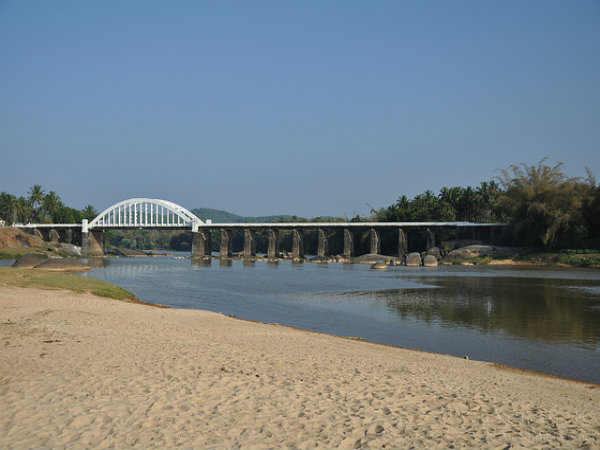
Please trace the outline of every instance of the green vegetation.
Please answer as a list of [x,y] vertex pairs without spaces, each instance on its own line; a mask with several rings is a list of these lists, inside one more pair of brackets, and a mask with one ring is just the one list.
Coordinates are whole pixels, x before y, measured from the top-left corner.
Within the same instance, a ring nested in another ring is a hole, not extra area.
[[28,197],[18,196],[4,192],[0,192],[0,216],[9,226],[15,223],[26,223],[30,222],[45,223],[79,223],[84,219],[93,220],[97,213],[92,205],[88,205],[82,210],[78,210],[64,205],[62,201],[56,192],[52,191],[46,194],[40,185],[35,184],[28,192]]
[[519,255],[514,261],[535,264],[553,266],[562,266],[583,267],[600,268],[600,251],[596,250],[572,250],[565,250],[549,252],[526,252]]
[[[496,180],[481,183],[477,188],[467,187],[442,188],[437,196],[430,190],[411,199],[403,195],[393,205],[373,212],[375,221],[459,221],[482,222],[508,222],[510,226],[501,240],[506,245],[540,248],[546,250],[572,248],[600,248],[600,188],[590,170],[585,180],[565,176],[562,162],[550,167],[544,159],[535,165],[511,165],[508,169],[502,170]],[[443,236],[447,240],[453,236]]]
[[488,264],[493,261],[493,258],[489,256],[474,256],[472,257],[464,258],[459,261],[453,261],[452,264],[454,265],[458,265],[464,263],[470,263],[476,265],[484,265]]
[[[148,230],[110,230],[105,233],[105,245],[115,247],[130,249],[146,250],[159,249],[179,249],[172,245],[176,240],[180,239],[180,235],[187,233],[180,231]],[[190,246],[182,250],[190,250]]]
[[208,208],[197,208],[190,211],[202,220],[210,219],[214,223],[242,223],[259,222],[263,223],[276,222],[280,220],[287,221],[293,217],[289,215],[252,216],[240,216],[226,211]]
[[600,236],[598,221],[600,198],[600,187],[589,170],[587,179],[571,178],[564,175],[562,162],[552,166],[545,165],[545,158],[536,165],[528,166],[524,164],[510,166],[510,170],[503,170],[502,175],[498,178],[503,189],[498,199],[498,209],[511,220],[510,241],[517,245],[548,249],[558,248],[581,247],[596,239],[596,247]]
[[[433,221],[505,222],[511,225],[500,235],[495,237],[495,243],[546,250],[567,249],[600,248],[600,186],[589,170],[586,180],[565,176],[562,162],[551,166],[544,159],[535,165],[519,164],[499,171],[500,175],[475,187],[444,187],[436,194],[429,190],[410,199],[402,194],[393,205],[377,210],[372,209],[372,218],[354,217],[351,222],[368,220],[402,222]],[[65,206],[55,192],[45,193],[40,185],[33,185],[26,198],[0,192],[0,215],[7,223],[37,221],[52,223],[78,223],[85,218],[91,221],[97,213],[91,204],[81,211]],[[160,248],[186,251],[191,249],[191,236],[190,232],[172,231],[127,230],[106,232],[105,245],[144,250]],[[308,219],[286,215],[246,217],[215,209],[199,208],[191,211],[203,220],[210,219],[215,223],[272,222],[336,221],[345,222],[348,218],[324,217]],[[395,254],[397,242],[397,233],[384,231],[381,235],[381,249],[383,253]],[[426,237],[424,230],[408,231],[409,250],[423,249]],[[436,230],[436,239],[441,248],[457,238],[456,230]],[[329,250],[332,254],[342,253],[343,239],[340,233],[330,235]],[[358,254],[368,252],[368,233],[356,233],[355,248]],[[563,255],[559,261],[572,261],[577,265],[594,265],[594,259],[589,257],[567,257]],[[316,247],[317,233],[310,230],[305,233],[304,241],[307,252]],[[233,230],[232,236],[234,252],[243,249],[243,230]],[[280,246],[281,250],[291,250],[291,233],[280,232]],[[267,232],[259,231],[256,235],[257,248],[266,248]],[[218,229],[213,231],[213,250],[218,251],[220,238]],[[460,239],[486,239],[486,236],[465,236],[461,234]]]
[[95,295],[130,302],[139,303],[139,300],[131,293],[121,288],[104,281],[72,274],[64,273],[48,272],[26,269],[21,269],[9,267],[0,267],[0,285],[5,286],[27,287],[34,288],[54,290],[62,289],[72,291],[78,293],[91,293]]
[[34,250],[30,248],[0,248],[0,260],[12,259],[16,259],[23,255],[35,253],[35,254],[39,254],[42,258],[46,258],[48,255],[44,252]]
[[377,211],[372,211],[377,221],[409,222],[422,221],[453,221],[492,222],[501,221],[505,219],[497,209],[497,201],[501,191],[499,186],[495,181],[483,182],[475,189],[469,186],[465,188],[461,187],[442,188],[437,196],[430,190],[418,195],[411,200],[404,195],[399,198],[395,204]]

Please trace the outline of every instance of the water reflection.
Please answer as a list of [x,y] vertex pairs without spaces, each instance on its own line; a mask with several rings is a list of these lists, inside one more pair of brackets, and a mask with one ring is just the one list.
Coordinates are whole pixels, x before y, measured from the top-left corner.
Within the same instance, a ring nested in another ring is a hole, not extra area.
[[82,262],[93,268],[99,268],[106,267],[109,263],[109,259],[107,258],[86,258],[88,259],[83,259]]
[[426,323],[437,323],[445,327],[461,327],[476,328],[481,331],[499,333],[508,333],[516,337],[550,343],[567,343],[594,349],[600,340],[600,303],[594,292],[599,286],[590,286],[590,290],[581,288],[582,281],[575,289],[570,280],[513,278],[507,277],[441,277],[433,279],[427,279],[427,283],[435,285],[442,289],[402,289],[359,293],[376,301],[384,301],[390,311],[394,312],[402,319],[417,319]]
[[191,259],[191,263],[192,267],[211,267],[212,263],[212,260],[210,259]]
[[592,381],[600,383],[600,272],[580,270],[542,270],[483,267],[394,268],[387,271],[374,271],[363,265],[295,263],[288,261],[271,264],[265,261],[243,261],[238,259],[222,261],[157,258],[119,258],[100,260],[103,265],[84,275],[105,279],[129,290],[143,300],[183,308],[201,308],[252,320],[271,322],[347,336],[359,336],[369,340],[398,346],[463,356]]

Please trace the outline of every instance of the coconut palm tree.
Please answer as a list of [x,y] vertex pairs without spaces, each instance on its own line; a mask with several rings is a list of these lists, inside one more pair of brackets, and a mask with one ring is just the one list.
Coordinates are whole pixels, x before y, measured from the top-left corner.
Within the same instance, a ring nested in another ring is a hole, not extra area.
[[5,221],[8,226],[12,225],[16,221],[17,217],[17,209],[16,211],[17,204],[17,200],[15,196],[11,194],[4,192],[0,192],[0,217]]
[[31,222],[33,218],[34,212],[33,214],[33,209],[29,201],[25,197],[21,196],[17,198],[15,210],[16,212],[18,222],[25,223]]
[[452,187],[450,188],[444,187],[440,190],[440,194],[439,196],[441,200],[449,204],[452,208],[456,217],[457,214],[458,216],[459,204],[463,194],[464,188],[456,186],[458,187]]
[[92,221],[98,214],[93,205],[89,204],[82,210],[84,216],[88,221]]
[[39,221],[41,218],[41,211],[40,211],[42,203],[44,199],[44,192],[41,185],[37,184],[30,188],[28,193],[29,195],[28,199],[34,211],[34,218]]
[[42,209],[44,216],[49,215],[52,222],[56,222],[56,217],[59,210],[63,207],[63,203],[58,195],[55,191],[51,191],[46,195],[44,197],[42,203]]

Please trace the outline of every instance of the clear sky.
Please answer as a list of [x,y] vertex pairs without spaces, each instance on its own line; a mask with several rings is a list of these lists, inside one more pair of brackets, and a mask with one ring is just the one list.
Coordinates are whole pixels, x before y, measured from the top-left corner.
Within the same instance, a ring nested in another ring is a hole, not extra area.
[[34,183],[58,193],[67,205],[80,208],[90,203],[100,210],[129,197],[163,198],[190,208],[211,207],[245,215],[281,214],[350,216],[392,204],[402,193],[410,197],[429,189],[437,193],[442,186],[475,185],[498,174],[494,171],[522,161],[532,165],[545,156],[565,163],[568,175],[584,177],[586,165],[600,178],[600,1],[560,1],[400,1],[303,0],[299,1],[56,1],[0,1],[0,190],[23,196]]

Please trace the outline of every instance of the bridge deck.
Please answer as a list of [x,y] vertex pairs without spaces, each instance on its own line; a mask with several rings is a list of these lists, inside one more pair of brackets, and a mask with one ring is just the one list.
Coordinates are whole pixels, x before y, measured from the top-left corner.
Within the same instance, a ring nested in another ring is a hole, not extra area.
[[[421,228],[428,227],[432,228],[451,227],[495,227],[508,226],[504,223],[483,223],[461,222],[303,222],[293,223],[289,222],[277,223],[272,223],[202,223],[198,224],[198,228],[206,229],[221,228],[307,228]],[[101,225],[94,227],[90,227],[90,229],[152,229],[171,230],[175,229],[186,230],[191,227],[179,224],[167,225],[158,225]],[[26,228],[30,229],[39,228],[61,229],[62,228],[81,228],[82,224],[15,224],[14,226],[18,228]]]

